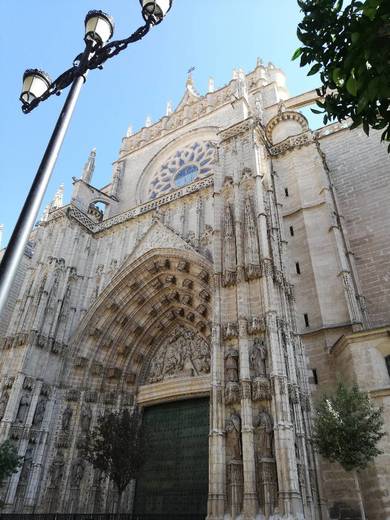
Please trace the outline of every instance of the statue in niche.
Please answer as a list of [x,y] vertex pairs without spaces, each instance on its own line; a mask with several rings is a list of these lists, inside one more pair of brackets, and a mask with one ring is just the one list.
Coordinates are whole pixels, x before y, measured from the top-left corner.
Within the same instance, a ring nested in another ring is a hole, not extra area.
[[92,418],[92,414],[91,407],[88,405],[84,405],[81,412],[81,420],[80,418],[81,428],[82,432],[87,433],[89,431]]
[[33,426],[40,426],[43,420],[46,408],[47,400],[45,397],[41,397],[38,402],[36,408],[33,420]]
[[59,451],[53,461],[49,469],[49,487],[55,488],[58,487],[63,478],[64,474],[64,468],[65,464],[63,452]]
[[255,419],[254,423],[255,433],[255,443],[257,455],[260,458],[273,458],[273,422],[272,418],[269,413],[263,410],[258,415]]
[[263,340],[257,337],[254,341],[250,354],[250,365],[255,377],[264,376],[266,375],[266,370],[267,350]]
[[77,488],[79,488],[84,475],[85,469],[85,465],[84,461],[80,458],[78,458],[73,462],[71,470],[71,486]]
[[243,487],[242,449],[241,438],[241,417],[237,414],[233,413],[228,419],[226,425],[226,446],[228,455],[231,457],[227,467],[227,475],[229,500],[231,518],[235,519],[242,509]]
[[68,404],[63,413],[62,420],[62,430],[67,432],[70,428],[71,418],[72,420],[73,412],[72,407],[69,405]]
[[9,393],[6,391],[5,391],[2,396],[0,400],[0,419],[1,421],[4,416],[9,398]]
[[227,286],[233,285],[236,281],[237,260],[236,259],[236,248],[235,235],[232,216],[230,206],[228,203],[225,207],[224,224],[224,266],[223,277],[224,285]]
[[19,483],[22,484],[26,484],[29,478],[29,475],[31,470],[33,457],[32,454],[32,449],[30,446],[25,453],[24,461],[20,475],[19,479]]
[[239,378],[238,369],[238,359],[239,355],[237,351],[233,349],[230,349],[225,356],[226,379],[229,382],[238,382]]
[[226,426],[226,444],[228,452],[231,456],[233,460],[241,461],[242,456],[241,433],[241,417],[237,414],[233,413],[227,421]]
[[19,404],[18,410],[16,418],[16,422],[20,423],[24,423],[27,417],[28,412],[30,404],[30,397],[28,394],[24,393],[21,398]]

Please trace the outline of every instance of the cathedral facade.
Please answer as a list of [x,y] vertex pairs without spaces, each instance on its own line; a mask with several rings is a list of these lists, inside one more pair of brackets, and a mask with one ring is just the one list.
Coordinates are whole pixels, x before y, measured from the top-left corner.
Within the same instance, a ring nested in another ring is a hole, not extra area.
[[[145,432],[151,444],[140,480],[130,484],[121,508],[138,518],[277,519],[359,519],[359,504],[353,478],[337,465],[323,460],[312,450],[310,421],[315,393],[334,387],[338,377],[359,384],[384,411],[386,432],[390,432],[390,205],[389,158],[377,135],[368,138],[358,129],[350,131],[348,125],[333,124],[313,132],[299,109],[316,101],[315,91],[290,98],[282,70],[259,62],[252,72],[235,71],[229,84],[216,91],[211,80],[207,94],[200,97],[190,76],[180,105],[153,125],[150,120],[142,130],[124,137],[109,185],[98,189],[92,184],[96,152],[92,151],[80,178],[74,179],[71,203],[63,205],[61,190],[34,231],[8,307],[3,315],[0,366],[0,441],[11,438],[23,459],[22,467],[0,487],[5,512],[43,512],[98,513],[114,511],[117,497],[111,484],[82,460],[79,449],[102,413],[137,406],[142,409]],[[390,437],[381,440],[382,453],[370,467],[358,475],[369,520],[390,519]]]

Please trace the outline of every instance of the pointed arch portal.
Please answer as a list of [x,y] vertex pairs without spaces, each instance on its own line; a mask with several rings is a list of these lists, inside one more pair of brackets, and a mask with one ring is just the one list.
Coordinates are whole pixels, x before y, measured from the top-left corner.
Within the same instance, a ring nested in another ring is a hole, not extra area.
[[137,517],[145,519],[205,518],[207,513],[209,448],[209,405],[211,358],[210,342],[212,313],[212,270],[208,262],[194,251],[173,249],[152,249],[135,259],[129,259],[99,297],[81,324],[73,340],[72,364],[69,375],[69,383],[74,386],[81,385],[101,395],[104,403],[112,403],[116,408],[136,404],[144,409],[143,421],[144,435],[149,440],[146,462],[136,486],[134,508]]

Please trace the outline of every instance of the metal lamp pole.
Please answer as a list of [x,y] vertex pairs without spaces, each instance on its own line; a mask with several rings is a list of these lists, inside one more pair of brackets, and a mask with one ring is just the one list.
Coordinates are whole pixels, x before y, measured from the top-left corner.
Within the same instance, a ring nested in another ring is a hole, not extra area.
[[58,156],[82,87],[85,81],[89,70],[97,68],[101,69],[104,62],[126,49],[129,44],[141,40],[149,31],[151,27],[160,23],[172,6],[172,0],[140,0],[145,24],[127,38],[106,44],[110,39],[114,31],[114,23],[111,17],[101,11],[90,11],[87,15],[85,21],[86,32],[85,37],[86,46],[84,52],[75,59],[72,67],[62,74],[52,83],[45,73],[36,69],[26,71],[24,78],[23,91],[21,97],[23,113],[28,113],[53,94],[59,95],[62,90],[70,85],[71,87],[25,202],[0,265],[0,314],[5,306],[11,287],[35,222]]

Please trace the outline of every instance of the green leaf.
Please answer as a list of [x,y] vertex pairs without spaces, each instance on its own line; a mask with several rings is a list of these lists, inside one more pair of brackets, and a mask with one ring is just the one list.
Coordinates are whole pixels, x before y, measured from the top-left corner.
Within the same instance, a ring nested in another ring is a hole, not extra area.
[[347,91],[353,96],[356,97],[358,89],[358,84],[356,79],[351,75],[347,81],[346,86]]
[[322,65],[320,64],[322,63],[316,63],[310,70],[307,75],[308,76],[310,76],[316,74],[320,69]]
[[293,62],[295,60],[302,54],[303,50],[302,48],[298,48],[294,53],[291,59],[292,59]]

